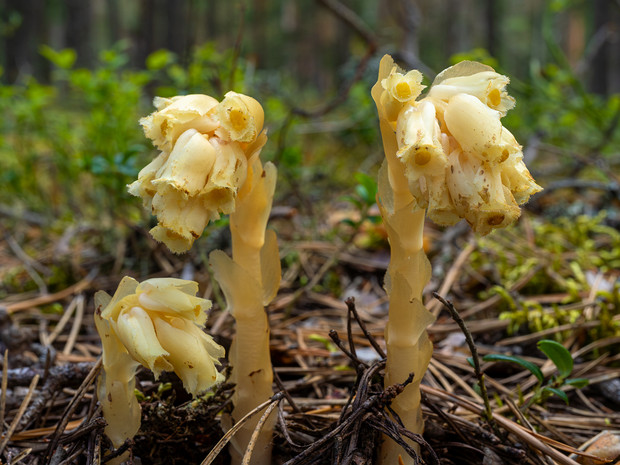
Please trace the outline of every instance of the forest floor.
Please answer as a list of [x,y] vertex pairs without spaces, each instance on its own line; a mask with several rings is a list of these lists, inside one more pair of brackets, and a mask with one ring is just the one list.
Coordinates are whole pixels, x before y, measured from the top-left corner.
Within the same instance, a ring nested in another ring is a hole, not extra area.
[[[500,282],[511,266],[511,247],[529,247],[528,256],[541,257],[550,253],[534,240],[541,210],[524,215],[519,230],[492,234],[504,255],[478,241],[461,225],[441,231],[428,225],[426,247],[435,271],[426,294],[426,305],[438,318],[428,329],[435,352],[421,390],[426,431],[421,442],[420,464],[591,464],[597,455],[617,459],[620,424],[618,270],[599,272],[591,266],[594,278],[575,295],[538,283],[540,267],[535,266],[507,286],[517,308],[541,312],[558,318],[536,330],[527,316],[517,330],[514,319],[498,317],[507,304],[502,293],[485,293],[480,290]],[[112,292],[125,274],[144,278],[141,262],[155,263],[148,276],[180,276],[197,281],[205,296],[215,301],[206,329],[227,348],[234,333],[234,321],[223,309],[222,297],[213,286],[202,254],[175,256],[150,239],[147,232],[134,227],[113,253],[102,255],[88,246],[89,230],[64,230],[51,240],[39,225],[24,218],[18,230],[7,232],[0,246],[0,267],[3,281],[33,280],[33,291],[11,292],[9,285],[0,306],[0,346],[3,363],[0,414],[2,463],[45,464],[100,464],[109,459],[109,444],[103,433],[104,422],[94,392],[100,365],[100,343],[92,320],[94,291]],[[283,207],[271,222],[279,235],[284,274],[279,294],[268,308],[275,381],[277,422],[274,440],[274,464],[371,464],[384,434],[400,440],[409,434],[386,413],[397,390],[383,388],[384,329],[388,308],[382,282],[390,251],[380,239],[369,248],[359,248],[360,240],[322,239],[298,241],[305,219],[293,209]],[[175,374],[164,374],[158,381],[145,369],[138,373],[143,426],[129,447],[137,464],[200,464],[222,436],[218,415],[230,407],[231,385],[224,384],[213,394],[191,401]],[[569,402],[556,395],[528,404],[539,388],[533,373],[514,363],[483,362],[482,357],[489,354],[517,355],[541,368],[546,382],[553,379],[556,367],[535,347],[538,340],[559,337],[575,361],[572,377],[588,379],[587,387],[560,386]],[[471,356],[467,338],[475,342],[488,395],[481,394],[475,370],[466,359]],[[553,255],[556,273],[571,266],[578,249]],[[610,244],[593,236],[594,250],[610,250]],[[466,330],[456,323],[450,308],[461,314]],[[225,447],[213,463],[228,463]],[[55,281],[58,268],[74,278]],[[596,208],[618,209],[617,199]],[[617,300],[604,300],[598,292],[607,290]],[[573,315],[566,324],[557,312]],[[337,218],[339,205],[326,218]],[[521,298],[529,288],[526,307]],[[609,331],[596,333],[604,325]]]

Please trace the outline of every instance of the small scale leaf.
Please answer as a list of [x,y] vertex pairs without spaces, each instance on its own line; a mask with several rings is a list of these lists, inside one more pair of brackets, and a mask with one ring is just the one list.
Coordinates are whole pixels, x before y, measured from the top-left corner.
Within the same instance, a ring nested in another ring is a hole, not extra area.
[[552,340],[540,340],[537,345],[540,350],[555,364],[562,378],[565,378],[569,376],[573,369],[573,360],[569,351],[561,344]]
[[573,386],[576,388],[582,388],[588,385],[589,384],[589,380],[585,378],[575,378],[573,379],[568,379],[564,381],[565,384]]
[[546,387],[543,388],[543,391],[546,391],[556,395],[562,399],[567,405],[569,402],[568,397],[565,392],[559,389],[546,386]]
[[542,383],[544,379],[544,375],[538,366],[533,363],[516,356],[511,356],[499,354],[488,354],[483,357],[483,361],[499,361],[515,363],[530,371],[538,380],[538,381]]

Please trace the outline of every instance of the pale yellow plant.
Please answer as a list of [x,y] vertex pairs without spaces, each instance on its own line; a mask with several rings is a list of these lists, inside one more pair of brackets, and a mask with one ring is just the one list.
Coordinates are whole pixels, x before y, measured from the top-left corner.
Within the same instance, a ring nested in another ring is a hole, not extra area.
[[[129,186],[130,193],[143,197],[144,204],[157,216],[158,225],[150,231],[154,238],[165,243],[174,253],[188,250],[207,224],[221,214],[229,214],[233,254],[232,260],[221,251],[212,252],[210,259],[215,277],[224,291],[230,311],[236,321],[236,332],[229,358],[232,369],[231,381],[235,384],[232,417],[224,416],[222,423],[226,429],[272,395],[272,370],[269,347],[269,327],[265,306],[275,297],[281,278],[279,255],[275,233],[266,231],[274,193],[277,174],[274,164],[261,165],[259,154],[267,139],[263,126],[264,114],[259,102],[245,95],[229,91],[221,102],[204,95],[192,95],[167,99],[155,99],[156,112],[141,120],[145,133],[161,151],[160,155],[140,172],[138,180]],[[272,417],[263,425],[250,463],[269,465],[271,461],[271,440],[274,422]],[[233,463],[241,463],[258,418],[243,425],[231,442]]]
[[[272,386],[273,377],[269,346],[269,324],[265,307],[275,296],[279,287],[281,276],[280,262],[277,241],[275,232],[266,229],[274,194],[277,174],[275,166],[269,162],[263,167],[258,157],[249,168],[247,180],[239,194],[235,211],[229,215],[233,254],[232,259],[220,250],[210,253],[210,262],[217,280],[225,294],[229,309],[236,322],[236,333],[229,352],[229,359],[233,367],[231,381],[237,386],[233,395],[234,408],[231,417],[223,417],[223,423],[226,429],[273,395]],[[253,465],[271,465],[271,440],[275,419],[272,415],[262,426],[249,463]],[[232,464],[240,464],[259,419],[257,416],[244,424],[231,441]]]
[[221,102],[209,96],[198,94],[174,97],[169,99],[155,98],[154,103],[158,111],[140,120],[145,134],[161,152],[154,160],[141,170],[136,181],[129,186],[129,192],[142,198],[145,206],[157,216],[158,224],[150,232],[156,240],[163,242],[175,253],[182,253],[190,249],[195,239],[201,235],[208,222],[234,211],[237,194],[247,177],[248,163],[260,150],[267,140],[262,132],[264,115],[261,105],[251,97],[230,91]]
[[131,277],[125,277],[121,281],[113,297],[102,291],[95,293],[95,321],[103,346],[102,361],[103,371],[98,384],[98,396],[107,424],[105,431],[115,448],[135,435],[140,425],[140,408],[134,393],[136,368],[141,365],[152,371],[156,378],[164,371],[174,371],[182,381],[185,389],[194,396],[209,389],[215,384],[223,380],[223,375],[218,372],[219,359],[224,356],[224,349],[213,341],[212,337],[203,331],[207,317],[206,312],[211,306],[211,302],[195,296],[199,288],[196,282],[171,278],[150,279],[139,283]]
[[[404,382],[410,373],[414,374],[413,380],[393,402],[392,407],[409,430],[415,433],[423,433],[419,386],[433,352],[426,329],[435,319],[422,304],[422,293],[431,276],[431,269],[422,247],[425,211],[436,224],[452,225],[464,218],[477,233],[485,234],[514,222],[520,215],[520,205],[541,189],[533,180],[523,161],[522,149],[513,136],[501,123],[501,119],[516,103],[504,89],[510,80],[487,66],[472,62],[462,62],[440,73],[424,97],[420,98],[421,88],[421,73],[411,71],[404,73],[387,54],[381,61],[378,80],[372,90],[372,96],[377,106],[386,160],[379,177],[378,202],[391,245],[391,260],[387,271],[385,287],[389,297],[389,317],[385,332],[387,347],[386,386]],[[395,442],[386,439],[381,451],[381,464],[415,463]]]

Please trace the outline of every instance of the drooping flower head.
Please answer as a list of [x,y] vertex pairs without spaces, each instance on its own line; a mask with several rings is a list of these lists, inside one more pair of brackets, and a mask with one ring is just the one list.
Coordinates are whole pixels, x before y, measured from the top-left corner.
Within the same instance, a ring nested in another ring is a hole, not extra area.
[[195,239],[201,235],[208,222],[234,211],[237,193],[245,181],[249,162],[258,155],[267,138],[262,131],[264,116],[262,108],[256,99],[230,91],[221,102],[209,96],[197,94],[164,99],[156,97],[153,103],[158,110],[140,121],[146,135],[161,152],[158,157],[140,171],[137,181],[129,185],[129,193],[142,197],[144,205],[157,216],[158,224],[150,231],[154,238],[166,244],[173,252],[180,253],[188,251]]
[[194,396],[223,380],[223,376],[216,368],[224,354],[224,349],[213,341],[212,337],[203,331],[207,316],[205,312],[210,308],[212,302],[195,296],[199,288],[196,282],[170,278],[150,279],[140,283],[129,277],[124,277],[112,298],[102,290],[95,294],[95,322],[103,345],[103,373],[98,386],[98,396],[108,425],[106,433],[116,447],[136,433],[140,424],[139,406],[134,394],[136,368],[141,365],[149,369],[158,377],[162,371],[174,371],[182,381],[185,389]]
[[382,81],[383,91],[380,97],[380,115],[394,131],[393,136],[383,134],[385,147],[391,147],[384,139],[391,137],[395,148],[395,156],[404,166],[404,171],[415,208],[427,208],[429,218],[441,225],[451,225],[464,218],[475,231],[483,235],[514,222],[520,215],[519,205],[525,203],[531,195],[541,190],[532,178],[523,161],[522,148],[511,133],[502,125],[501,119],[516,102],[505,92],[509,79],[497,73],[490,67],[472,62],[461,62],[439,74],[424,98],[396,99],[396,88],[411,72],[404,74],[394,65],[388,77]]

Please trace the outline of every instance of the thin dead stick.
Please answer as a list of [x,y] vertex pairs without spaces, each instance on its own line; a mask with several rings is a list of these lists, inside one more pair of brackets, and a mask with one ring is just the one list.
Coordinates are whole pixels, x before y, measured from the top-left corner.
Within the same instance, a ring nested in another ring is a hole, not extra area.
[[251,419],[255,415],[266,407],[273,403],[277,404],[284,396],[283,392],[278,392],[268,400],[259,405],[249,412],[243,417],[230,429],[229,429],[213,448],[207,456],[201,463],[201,465],[210,465],[241,427]]
[[490,405],[484,379],[484,375],[481,370],[477,349],[474,343],[473,338],[464,321],[460,316],[452,303],[446,300],[434,291],[433,296],[438,300],[446,307],[457,324],[465,336],[468,345],[471,352],[474,366],[475,377],[477,378],[485,408],[484,415],[489,424],[493,427],[493,414]]
[[0,445],[0,455],[2,454],[6,446],[10,440],[12,435],[17,427],[34,393],[35,388],[38,383],[39,379],[38,373],[32,380],[30,384],[29,389],[20,406],[17,413],[13,419]]
[[386,354],[377,342],[375,338],[371,335],[362,319],[361,319],[359,315],[355,303],[355,299],[352,297],[350,297],[345,300],[349,313],[353,315],[357,322],[364,335],[380,357],[384,359],[386,358]]
[[42,341],[43,345],[51,345],[56,339],[60,334],[73,315],[76,308],[77,302],[77,296],[72,299],[72,300],[64,312],[62,316],[58,322],[56,326],[50,335],[46,337],[44,341]]
[[49,274],[50,271],[27,254],[24,251],[13,237],[8,232],[5,236],[5,240],[15,255],[21,260],[25,270],[39,288],[41,294],[46,295],[48,294],[48,289],[44,281],[41,277],[38,272]]
[[69,355],[73,349],[79,333],[81,327],[84,311],[84,302],[85,300],[83,295],[79,294],[76,298],[76,311],[74,321],[67,341],[62,351],[63,355]]
[[452,379],[452,381],[462,388],[469,396],[477,401],[483,401],[482,397],[471,388],[463,378],[458,375],[448,367],[435,359],[431,359],[431,364],[433,364],[436,368],[447,376]]
[[50,440],[45,456],[47,458],[52,457],[54,451],[59,441],[60,437],[66,428],[71,416],[79,404],[79,402],[82,398],[91,384],[95,379],[98,374],[102,364],[102,358],[100,357],[94,365],[82,383],[65,409]]
[[32,448],[26,448],[28,449],[24,449],[18,453],[15,457],[13,457],[10,463],[12,464],[16,464],[23,460],[25,458],[32,452]]
[[272,401],[267,408],[261,417],[256,426],[251,437],[242,461],[242,465],[249,465],[251,460],[253,451],[257,441],[263,425],[267,420],[272,411],[278,406],[282,398],[282,397],[276,401]]
[[81,281],[63,290],[56,293],[38,297],[24,301],[18,302],[11,304],[7,304],[6,308],[9,314],[11,314],[17,311],[23,310],[55,302],[63,299],[69,296],[80,292],[88,288],[98,272],[98,268],[95,268]]

